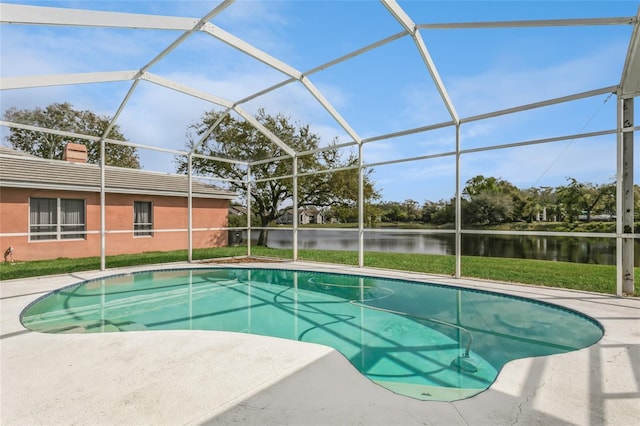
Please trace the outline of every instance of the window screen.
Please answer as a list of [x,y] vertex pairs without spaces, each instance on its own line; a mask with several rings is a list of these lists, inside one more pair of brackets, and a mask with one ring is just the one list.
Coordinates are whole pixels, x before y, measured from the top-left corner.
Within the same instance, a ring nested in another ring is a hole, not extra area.
[[134,204],[134,236],[153,236],[152,228],[153,230],[152,213],[152,202],[140,202],[136,201]]

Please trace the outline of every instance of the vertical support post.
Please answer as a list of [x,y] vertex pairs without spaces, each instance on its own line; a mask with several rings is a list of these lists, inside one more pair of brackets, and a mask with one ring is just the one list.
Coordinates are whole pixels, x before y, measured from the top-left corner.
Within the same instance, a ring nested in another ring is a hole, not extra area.
[[250,269],[247,272],[247,278],[246,282],[247,288],[247,330],[250,334],[252,331],[252,273]]
[[251,206],[251,166],[247,165],[246,187],[247,187],[246,193],[247,207],[247,256],[251,256]]
[[456,179],[455,202],[455,278],[461,278],[461,252],[462,248],[461,237],[461,216],[462,212],[461,205],[461,168],[460,161],[461,155],[460,153],[461,149],[460,133],[461,127],[460,123],[456,123],[456,147],[455,166],[456,174],[455,181]]
[[292,208],[293,230],[292,246],[293,252],[293,260],[296,261],[298,260],[298,229],[299,225],[298,208],[298,159],[297,155],[293,157],[293,168],[292,172],[293,176],[293,204]]
[[193,231],[193,202],[192,189],[193,191],[192,182],[192,153],[187,154],[188,166],[188,262],[192,264],[193,258],[193,239],[192,235]]
[[189,270],[188,275],[189,279],[188,296],[188,300],[189,320],[189,330],[193,330],[193,270]]
[[106,161],[106,150],[105,145],[106,143],[104,137],[100,141],[100,215],[100,270],[102,271],[106,270],[106,175],[105,171]]
[[299,281],[298,272],[293,272],[293,277],[294,301],[293,305],[294,319],[294,338],[298,339],[299,335],[299,312],[298,295],[298,291]]
[[106,299],[106,295],[105,278],[101,279],[101,297],[100,310],[101,328],[101,332],[104,333],[105,331],[105,311]]
[[363,158],[363,145],[361,142],[358,146],[358,268],[364,268],[364,181]]
[[634,227],[633,162],[633,130],[625,131],[626,128],[634,128],[634,98],[622,99],[618,93],[617,173],[616,182],[616,248],[617,278],[616,293],[620,296],[626,294],[630,295],[634,293],[634,241],[633,237]]
[[463,350],[461,330],[460,327],[462,324],[462,290],[456,290],[456,323],[459,327],[456,327],[457,333],[458,349],[461,353]]

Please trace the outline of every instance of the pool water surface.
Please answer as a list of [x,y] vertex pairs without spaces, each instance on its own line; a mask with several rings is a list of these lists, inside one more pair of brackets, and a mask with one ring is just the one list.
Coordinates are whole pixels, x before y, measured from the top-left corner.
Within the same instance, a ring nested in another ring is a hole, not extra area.
[[602,337],[602,328],[594,319],[565,308],[536,301],[483,291],[411,281],[352,275],[284,270],[232,268],[155,270],[87,281],[55,291],[35,301],[22,312],[21,321],[29,330],[48,333],[90,333],[153,330],[214,330],[248,333],[323,344],[337,349],[366,377],[391,391],[417,399],[451,401],[470,397],[488,388],[506,363],[515,359],[568,352],[592,345]]

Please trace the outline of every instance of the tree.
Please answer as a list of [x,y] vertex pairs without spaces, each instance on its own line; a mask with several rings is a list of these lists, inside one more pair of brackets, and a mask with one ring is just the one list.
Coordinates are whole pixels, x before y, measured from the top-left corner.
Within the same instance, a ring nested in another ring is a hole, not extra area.
[[[200,154],[249,162],[286,156],[286,152],[266,137],[249,123],[220,112],[211,111],[204,114],[200,121],[189,127],[187,147],[190,151],[202,136],[216,121],[221,120],[219,124],[195,151]],[[337,148],[312,154],[298,157],[298,172],[305,174],[298,177],[298,203],[300,207],[305,206],[327,207],[336,206],[351,208],[357,206],[358,192],[358,170],[353,169],[309,175],[305,173],[358,165],[356,155],[350,154],[344,160]],[[261,227],[266,227],[279,217],[285,203],[291,201],[293,194],[293,178],[282,178],[251,183],[250,190],[253,212],[260,217]],[[310,151],[319,147],[320,137],[312,132],[308,125],[292,124],[287,116],[280,114],[273,116],[260,109],[256,116],[257,120],[296,152]],[[246,168],[238,164],[194,157],[192,163],[194,173],[228,179],[227,188],[246,195]],[[252,181],[292,175],[292,159],[252,164],[251,169]],[[372,171],[368,170],[364,177],[364,200],[371,200],[379,197],[370,177]],[[177,171],[182,174],[187,171],[187,160],[183,157],[176,157]],[[257,245],[266,245],[267,232],[261,230]]]
[[379,206],[379,205],[367,202],[364,207],[364,223],[371,228],[375,227],[380,220],[381,222],[383,210]]
[[485,178],[484,176],[478,175],[468,180],[463,191],[463,202],[462,206],[463,214],[463,222],[471,224],[496,224],[511,221],[523,210],[524,201],[520,190],[509,182],[504,180],[492,177]]
[[384,222],[405,222],[407,219],[406,212],[402,206],[399,202],[389,201],[378,203],[381,210],[381,217]]
[[615,184],[611,183],[598,185],[591,183],[583,183],[579,182],[574,178],[568,177],[569,184],[558,189],[558,193],[562,201],[567,208],[570,222],[575,221],[580,214],[584,211],[586,215],[586,220],[590,222],[592,213],[600,203],[603,209],[611,208],[611,206],[615,201]]
[[524,203],[522,211],[522,216],[527,222],[538,221],[543,211],[543,206],[541,200],[540,192],[538,188],[530,188],[523,191],[524,197]]
[[334,220],[340,223],[356,223],[358,220],[358,209],[354,207],[340,206],[331,206],[326,210],[325,215],[325,220]]
[[423,222],[438,225],[450,224],[455,222],[455,198],[448,200],[441,200],[437,202],[425,201],[422,208],[422,218]]
[[[75,110],[70,103],[54,103],[43,109],[38,107],[32,110],[19,110],[14,107],[7,110],[4,115],[5,120],[39,127],[99,137],[103,135],[111,120],[109,117],[99,116],[89,110],[81,111]],[[78,138],[71,138],[64,136],[17,128],[10,128],[10,134],[5,138],[13,148],[39,157],[50,159],[63,159],[65,143],[71,142],[86,145],[88,154],[88,163],[100,164],[100,143]],[[132,168],[140,168],[138,155],[135,148],[127,146],[111,144],[106,144],[105,151],[106,157],[105,162],[109,165]],[[124,141],[126,140],[116,124],[106,136],[110,139]]]
[[406,221],[416,221],[421,219],[420,204],[416,201],[411,199],[407,199],[401,204],[406,213]]
[[377,205],[378,209],[378,216],[385,222],[405,222],[418,221],[422,219],[422,214],[420,204],[413,199],[408,199],[401,203],[392,201],[381,202]]
[[[616,209],[616,186],[615,182],[611,182],[602,186],[602,195],[600,200],[599,205],[603,214],[608,214],[612,219],[615,215]],[[635,186],[634,189],[634,205],[636,200],[635,195]]]
[[492,225],[512,221],[513,217],[513,201],[509,195],[505,193],[484,191],[474,196],[472,200],[463,200],[462,207],[462,214],[463,222],[469,224]]

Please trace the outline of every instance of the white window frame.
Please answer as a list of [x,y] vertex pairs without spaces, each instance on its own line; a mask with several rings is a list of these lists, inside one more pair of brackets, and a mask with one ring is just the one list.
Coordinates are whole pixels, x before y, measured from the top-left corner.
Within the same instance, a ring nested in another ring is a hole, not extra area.
[[[134,238],[143,237],[153,237],[154,233],[153,234],[154,204],[152,201],[134,201],[133,208],[133,234]],[[141,204],[149,205],[149,211],[148,213],[150,217],[148,222],[136,222],[136,205],[143,205]]]
[[[86,240],[86,200],[78,198],[44,197],[29,197],[29,242],[59,241]],[[55,208],[53,220],[47,224],[36,224],[32,223],[32,200],[44,200],[55,201]],[[62,223],[62,206],[65,201],[82,201],[82,206],[81,215],[82,213],[81,223],[65,224]],[[65,231],[64,228],[70,226],[83,228],[81,230]],[[52,229],[49,231],[39,232],[33,230],[39,228],[46,228]]]

